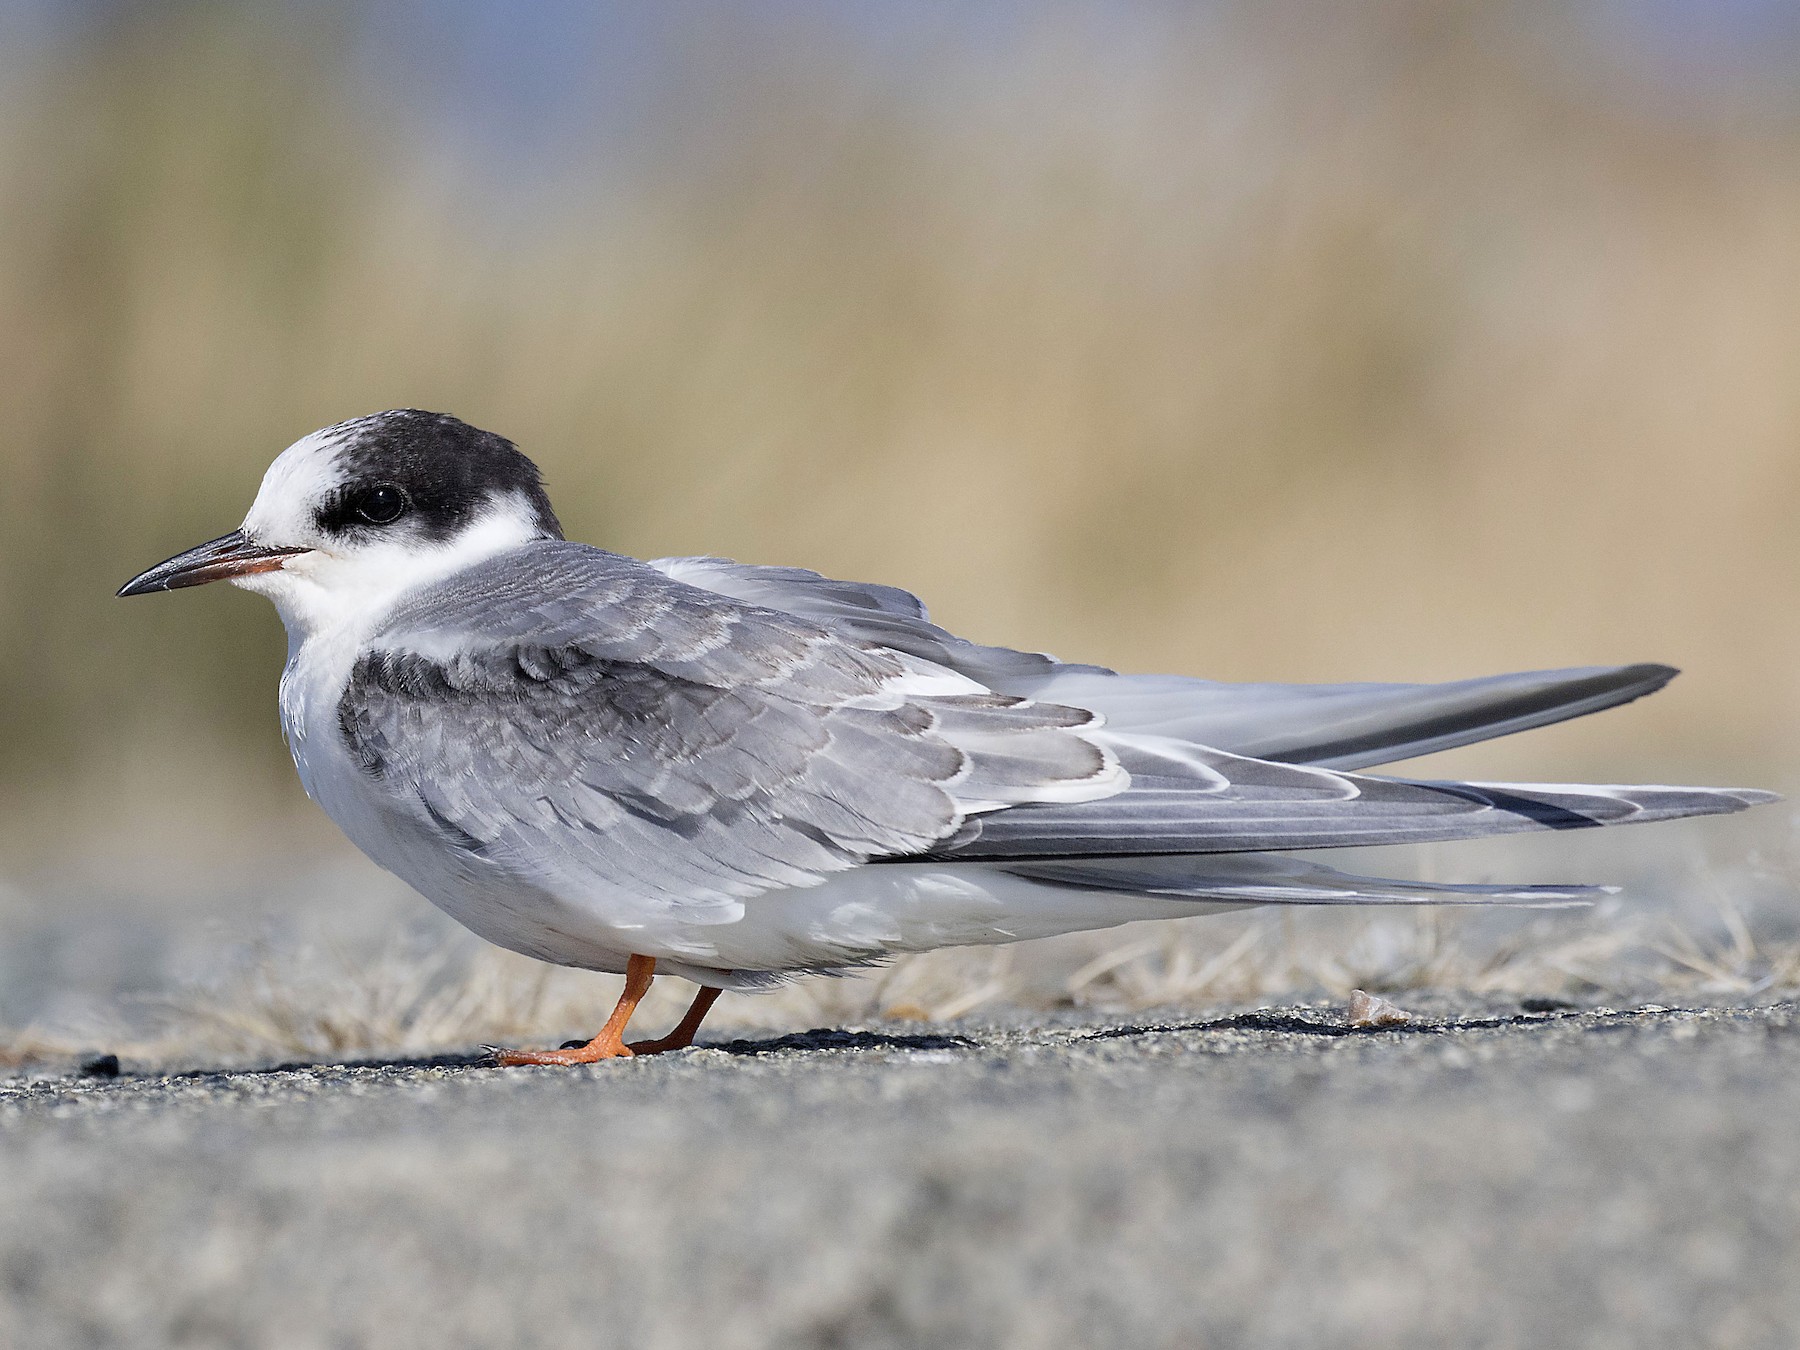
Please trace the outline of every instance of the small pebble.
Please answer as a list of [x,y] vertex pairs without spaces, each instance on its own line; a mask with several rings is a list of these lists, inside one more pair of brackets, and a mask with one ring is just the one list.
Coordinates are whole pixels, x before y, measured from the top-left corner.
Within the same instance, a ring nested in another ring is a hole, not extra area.
[[80,1076],[86,1077],[111,1079],[119,1076],[121,1072],[120,1060],[116,1054],[106,1053],[84,1059],[79,1066]]
[[1578,1005],[1563,999],[1544,997],[1530,997],[1521,1000],[1520,1006],[1523,1013],[1538,1014],[1577,1010]]
[[1373,1027],[1399,1025],[1413,1022],[1413,1016],[1387,1000],[1359,989],[1352,992],[1349,1011],[1350,1024],[1354,1027]]

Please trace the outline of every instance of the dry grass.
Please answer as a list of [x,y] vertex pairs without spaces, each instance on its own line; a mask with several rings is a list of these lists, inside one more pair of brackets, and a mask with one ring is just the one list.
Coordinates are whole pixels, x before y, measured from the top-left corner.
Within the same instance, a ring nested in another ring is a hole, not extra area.
[[[937,1023],[980,1014],[1080,1009],[1114,1013],[1146,1009],[1228,1007],[1312,999],[1345,1000],[1354,988],[1401,996],[1435,991],[1609,1002],[1765,1002],[1800,996],[1800,942],[1759,937],[1730,899],[1717,897],[1712,914],[1684,923],[1603,910],[1585,918],[1566,914],[1496,923],[1493,916],[1441,910],[1340,915],[1261,914],[1192,920],[996,949],[963,949],[924,954],[840,979],[806,979],[769,994],[724,996],[707,1024],[707,1038],[893,1020]],[[182,1064],[429,1054],[485,1044],[544,1045],[597,1028],[619,987],[616,979],[542,965],[461,937],[358,954],[255,952],[227,978],[136,1007],[131,1026],[93,1027],[77,1037],[34,1030],[0,1042],[0,1062],[62,1056],[103,1043],[142,1062]],[[673,1022],[693,990],[682,981],[662,980],[645,1003],[636,1026],[646,1032]]]

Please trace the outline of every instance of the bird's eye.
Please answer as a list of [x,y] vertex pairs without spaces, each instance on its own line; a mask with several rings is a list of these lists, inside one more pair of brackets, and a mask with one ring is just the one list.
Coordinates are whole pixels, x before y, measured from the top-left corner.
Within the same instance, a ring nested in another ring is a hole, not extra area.
[[363,521],[378,526],[392,523],[405,513],[409,503],[405,493],[397,486],[382,484],[364,491],[355,498],[352,508],[356,516]]

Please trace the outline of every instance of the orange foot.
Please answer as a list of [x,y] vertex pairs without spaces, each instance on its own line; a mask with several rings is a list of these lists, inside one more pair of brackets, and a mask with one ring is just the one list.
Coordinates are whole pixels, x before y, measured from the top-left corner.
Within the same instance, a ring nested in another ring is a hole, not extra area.
[[497,1062],[502,1067],[527,1066],[573,1066],[618,1057],[632,1057],[636,1052],[633,1047],[620,1043],[616,1037],[609,1041],[604,1033],[585,1044],[578,1044],[555,1050],[532,1051],[526,1050],[509,1050],[497,1052]]
[[625,987],[603,1030],[586,1044],[545,1051],[501,1051],[496,1055],[499,1066],[573,1066],[618,1057],[631,1057],[635,1051],[623,1042],[624,1030],[637,1006],[651,986],[655,965],[654,958],[632,955],[628,962]]

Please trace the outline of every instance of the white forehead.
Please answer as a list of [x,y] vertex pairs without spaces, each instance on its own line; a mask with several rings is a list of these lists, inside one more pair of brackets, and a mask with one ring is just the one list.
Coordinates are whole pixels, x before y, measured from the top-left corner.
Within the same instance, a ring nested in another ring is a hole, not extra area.
[[315,431],[295,442],[278,456],[267,471],[242,527],[251,537],[270,542],[299,540],[317,532],[315,509],[341,481],[340,454],[350,422]]

